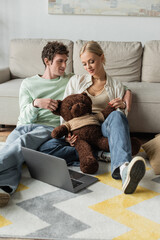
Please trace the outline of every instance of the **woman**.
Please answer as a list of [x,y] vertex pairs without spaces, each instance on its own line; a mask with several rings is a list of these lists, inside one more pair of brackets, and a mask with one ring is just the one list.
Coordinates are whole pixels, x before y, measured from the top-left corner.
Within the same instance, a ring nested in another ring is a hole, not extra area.
[[[101,111],[109,103],[114,106],[118,110],[111,113],[103,123],[101,126],[103,136],[108,138],[110,150],[111,158],[111,174],[114,179],[122,179],[122,188],[124,193],[128,194],[133,193],[136,189],[138,184],[144,175],[145,173],[145,160],[141,157],[136,157],[132,159],[131,150],[130,136],[127,118],[125,115],[130,108],[130,98],[126,97],[126,103],[123,98],[125,92],[125,88],[122,83],[114,80],[106,73],[104,68],[105,60],[104,54],[99,44],[94,41],[90,41],[83,46],[80,52],[80,56],[83,66],[88,73],[84,75],[76,75],[71,78],[68,83],[64,94],[64,98],[70,94],[86,92],[90,97],[92,101],[93,106],[92,111],[95,112]],[[72,146],[76,140],[76,136],[72,136],[69,141]],[[40,150],[43,151],[42,147]],[[129,96],[129,91],[127,93]],[[50,141],[54,141],[54,139]]]
[[[136,157],[132,159],[131,153],[131,149],[130,136],[127,118],[124,113],[127,113],[126,105],[123,99],[125,89],[121,82],[116,81],[113,79],[106,73],[104,68],[105,60],[104,54],[100,46],[97,42],[91,41],[85,44],[82,48],[80,52],[80,56],[84,69],[89,73],[81,76],[76,75],[71,78],[66,88],[64,96],[65,97],[71,94],[78,93],[85,91],[90,97],[92,101],[93,106],[92,110],[95,112],[101,111],[109,103],[115,107],[117,111],[112,112],[104,122],[101,127],[103,136],[108,137],[111,157],[111,169],[112,177],[116,179],[122,179],[123,185],[123,189],[124,193],[133,193],[136,189],[139,182],[145,174],[145,160],[141,157]],[[130,109],[130,101],[129,104],[128,109]]]

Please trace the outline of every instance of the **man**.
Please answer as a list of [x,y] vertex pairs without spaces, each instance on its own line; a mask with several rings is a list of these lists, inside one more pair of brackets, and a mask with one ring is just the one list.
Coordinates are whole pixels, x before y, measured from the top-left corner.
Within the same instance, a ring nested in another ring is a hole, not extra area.
[[[30,78],[24,79],[21,85],[19,98],[20,106],[20,114],[16,128],[8,137],[5,145],[0,154],[0,207],[6,206],[10,198],[10,194],[13,194],[17,188],[21,177],[21,168],[24,161],[21,150],[21,146],[36,150],[41,144],[50,139],[53,128],[59,125],[59,118],[51,112],[57,108],[58,104],[56,99],[62,99],[66,85],[69,79],[73,75],[65,75],[66,64],[69,52],[66,46],[58,42],[50,42],[43,48],[42,55],[42,59],[45,66],[45,70],[42,76],[37,75]],[[72,157],[73,161],[79,158],[74,147],[67,146],[64,151],[66,162]],[[55,155],[60,151],[60,155],[63,156],[63,149],[59,148],[55,148]]]

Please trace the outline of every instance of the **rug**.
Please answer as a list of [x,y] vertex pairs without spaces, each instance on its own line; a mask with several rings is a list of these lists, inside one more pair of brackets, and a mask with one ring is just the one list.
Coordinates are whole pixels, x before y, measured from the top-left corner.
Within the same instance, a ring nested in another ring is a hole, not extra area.
[[[95,175],[99,178],[98,182],[78,193],[74,194],[31,178],[26,166],[23,167],[22,176],[18,189],[12,197],[9,205],[4,208],[0,208],[0,237],[31,238],[43,239],[76,240],[137,240],[156,240],[160,239],[160,176],[155,175],[149,164],[148,160],[146,160],[147,166],[147,170],[145,176],[140,183],[135,193],[131,195],[126,195],[121,192],[121,181],[112,179],[110,173],[110,163],[100,162],[99,172]],[[145,153],[141,150],[140,155],[146,157]],[[79,167],[71,167],[78,171]],[[4,143],[0,143],[1,148]]]

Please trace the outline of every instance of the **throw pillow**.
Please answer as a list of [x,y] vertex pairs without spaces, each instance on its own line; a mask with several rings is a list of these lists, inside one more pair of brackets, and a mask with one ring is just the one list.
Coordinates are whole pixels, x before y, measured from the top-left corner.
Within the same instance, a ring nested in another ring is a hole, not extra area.
[[146,153],[149,159],[151,167],[152,167],[155,173],[156,174],[160,174],[160,135],[158,134],[155,138],[142,145],[142,147]]

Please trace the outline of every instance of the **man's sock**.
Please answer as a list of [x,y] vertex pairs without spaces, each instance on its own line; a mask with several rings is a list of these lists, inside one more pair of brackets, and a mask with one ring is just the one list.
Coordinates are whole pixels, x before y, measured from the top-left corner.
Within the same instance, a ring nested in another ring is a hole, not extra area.
[[106,162],[110,162],[111,161],[110,158],[110,153],[108,152],[102,151],[98,151],[98,160]]
[[120,173],[122,179],[122,173],[125,167],[127,167],[129,164],[129,162],[127,162],[123,163],[120,167]]

